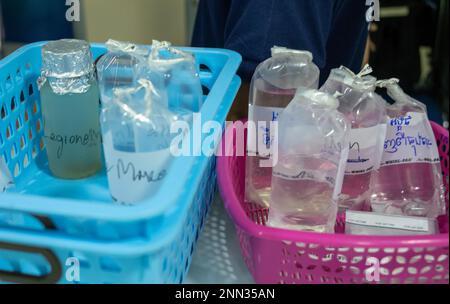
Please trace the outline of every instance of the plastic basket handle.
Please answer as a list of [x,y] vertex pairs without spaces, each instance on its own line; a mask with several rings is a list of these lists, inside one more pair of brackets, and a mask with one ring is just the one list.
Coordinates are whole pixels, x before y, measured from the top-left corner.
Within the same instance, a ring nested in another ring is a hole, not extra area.
[[36,215],[31,215],[40,221],[47,230],[55,230],[57,229],[55,225],[50,218],[44,216]]
[[0,251],[2,249],[28,253],[40,255],[44,257],[49,264],[51,269],[49,273],[45,275],[41,276],[36,276],[25,274],[18,272],[14,272],[4,271],[0,270],[0,281],[23,284],[53,284],[57,283],[60,279],[62,274],[62,268],[58,259],[55,254],[51,251],[47,249],[26,246],[7,243],[0,243]]
[[[41,276],[35,276],[19,273],[21,272],[12,272],[0,270],[0,281],[22,284],[55,284],[60,280],[62,273],[62,267],[56,255],[50,250],[41,248],[0,242],[0,250],[8,250],[18,252],[22,252],[40,255],[46,259],[50,266],[50,271],[48,274]],[[52,230],[56,229],[53,223],[49,218],[40,216],[34,215],[47,229]]]

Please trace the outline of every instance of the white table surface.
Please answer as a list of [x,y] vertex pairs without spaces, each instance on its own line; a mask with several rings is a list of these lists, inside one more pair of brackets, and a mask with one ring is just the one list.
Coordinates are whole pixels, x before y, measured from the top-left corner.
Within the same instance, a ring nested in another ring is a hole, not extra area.
[[254,284],[254,281],[246,266],[242,257],[234,225],[228,215],[219,194],[217,194],[210,210],[208,216],[205,226],[200,236],[194,255],[190,270],[185,282],[187,284]]

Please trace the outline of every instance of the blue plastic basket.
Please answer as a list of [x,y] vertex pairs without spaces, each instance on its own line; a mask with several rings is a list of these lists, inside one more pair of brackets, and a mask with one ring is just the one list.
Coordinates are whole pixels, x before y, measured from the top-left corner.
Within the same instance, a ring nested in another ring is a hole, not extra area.
[[[105,172],[90,178],[78,181],[62,181],[54,178],[47,172],[45,148],[42,139],[42,123],[40,115],[40,100],[35,81],[40,74],[41,42],[22,48],[0,62],[0,152],[15,177],[16,187],[0,195],[0,280],[27,282],[67,282],[64,275],[65,263],[75,256],[81,263],[81,283],[101,283],[140,282],[151,283],[182,282],[189,265],[196,241],[216,189],[215,156],[183,157],[175,159],[165,182],[155,197],[135,207],[125,207],[113,205],[109,194]],[[200,70],[201,81],[205,89],[205,102],[201,111],[203,121],[212,120],[224,123],[240,84],[240,80],[235,74],[241,61],[240,55],[229,50],[184,48],[194,54]],[[96,59],[106,51],[103,45],[94,44],[92,50]]]

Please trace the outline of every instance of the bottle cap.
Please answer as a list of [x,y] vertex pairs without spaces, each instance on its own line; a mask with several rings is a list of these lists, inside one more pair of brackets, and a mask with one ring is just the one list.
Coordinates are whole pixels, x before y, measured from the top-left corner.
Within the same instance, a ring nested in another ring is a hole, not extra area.
[[44,46],[42,50],[42,76],[56,78],[75,78],[90,74],[93,70],[93,62],[89,44],[84,41],[72,39],[62,39],[64,40],[51,41]]
[[88,91],[91,86],[94,73],[94,68],[92,56],[90,49],[90,45],[85,41],[70,39],[62,39],[64,40],[52,41],[46,44],[42,49],[42,61],[41,76],[38,80],[39,89],[41,89],[47,81],[55,94],[62,95],[72,93],[84,93]]

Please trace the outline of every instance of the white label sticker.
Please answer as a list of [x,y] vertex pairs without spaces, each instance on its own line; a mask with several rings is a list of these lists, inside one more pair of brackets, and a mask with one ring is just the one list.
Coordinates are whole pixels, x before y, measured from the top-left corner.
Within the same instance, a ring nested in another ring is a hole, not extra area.
[[366,212],[350,211],[350,210],[346,212],[346,224],[350,224],[370,227],[374,228],[386,228],[404,230],[419,232],[434,233],[435,222],[429,219],[416,217],[391,215],[379,214],[370,212]]
[[142,153],[126,152],[117,151],[113,147],[112,135],[109,133],[104,136],[105,156],[109,186],[111,194],[118,204],[132,205],[149,198],[157,192],[167,174],[167,168],[169,164],[171,155],[169,148],[158,151]]
[[[370,172],[379,168],[380,162],[380,154],[382,154],[382,150],[384,139],[386,132],[386,126],[385,124],[367,128],[351,129],[350,135],[349,156],[347,162],[345,175],[356,175]],[[383,141],[380,141],[382,136]]]
[[[278,121],[279,116],[284,109],[283,108],[269,107],[249,105],[249,120],[255,123],[256,132],[248,132],[248,142],[247,149],[249,154],[258,155],[262,157],[270,157],[270,151],[271,147],[274,143],[276,134],[272,131],[270,123]],[[265,147],[264,152],[260,147]]]
[[425,113],[410,112],[403,116],[390,119],[388,123],[386,137],[384,144],[384,150],[382,162],[382,166],[410,163],[439,163],[440,159],[436,142],[432,129],[427,117]]

